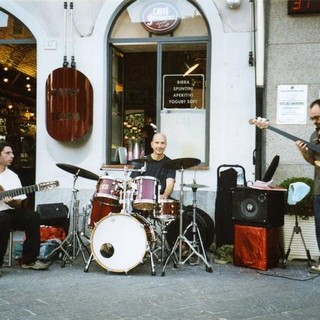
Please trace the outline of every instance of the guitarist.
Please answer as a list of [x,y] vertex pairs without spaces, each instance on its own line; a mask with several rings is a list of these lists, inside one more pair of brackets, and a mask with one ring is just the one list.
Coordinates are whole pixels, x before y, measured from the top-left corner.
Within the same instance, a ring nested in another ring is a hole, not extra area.
[[[320,159],[320,153],[311,150],[304,143],[300,141],[296,141],[296,144],[305,160],[314,166],[314,207],[315,227],[317,243],[320,252],[320,168],[317,163]],[[314,122],[315,126],[315,131],[311,134],[310,141],[313,144],[320,144],[320,98],[311,103],[309,113],[310,120]],[[318,264],[311,267],[309,271],[313,273],[320,273],[320,258]]]
[[[22,258],[22,263],[21,267],[25,269],[43,270],[48,268],[49,266],[37,260],[40,248],[40,217],[38,213],[33,211],[28,210],[21,207],[23,199],[26,199],[26,194],[14,197],[6,197],[0,200],[0,277],[2,274],[1,269],[6,251],[10,232],[10,229],[25,231],[25,240],[23,246]],[[0,140],[0,181],[1,191],[14,189],[23,187],[18,175],[8,168],[13,162],[14,156],[12,148],[7,142]]]

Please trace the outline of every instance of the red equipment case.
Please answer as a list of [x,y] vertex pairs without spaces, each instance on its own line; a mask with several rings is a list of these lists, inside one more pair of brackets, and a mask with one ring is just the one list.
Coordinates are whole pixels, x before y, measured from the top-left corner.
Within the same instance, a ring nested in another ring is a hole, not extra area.
[[281,227],[261,227],[242,225],[235,224],[234,229],[235,238],[234,243],[234,265],[244,267],[262,270],[272,269],[278,265],[281,254],[280,237],[281,231]]

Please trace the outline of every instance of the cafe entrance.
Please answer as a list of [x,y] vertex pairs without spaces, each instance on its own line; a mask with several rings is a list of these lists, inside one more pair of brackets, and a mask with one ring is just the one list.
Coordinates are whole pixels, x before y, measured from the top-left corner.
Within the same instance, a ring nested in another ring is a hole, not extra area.
[[207,164],[209,160],[209,99],[208,92],[210,57],[210,37],[205,19],[199,8],[191,1],[186,0],[158,2],[145,0],[134,2],[121,10],[111,30],[108,41],[109,81],[108,85],[110,89],[108,99],[109,113],[107,131],[108,143],[108,151],[107,158],[110,163],[116,163],[123,162],[123,151],[127,160],[138,158],[148,153],[149,141],[147,135],[156,131],[165,133],[168,138],[167,154],[172,158],[185,157],[195,157],[201,159],[202,164]]

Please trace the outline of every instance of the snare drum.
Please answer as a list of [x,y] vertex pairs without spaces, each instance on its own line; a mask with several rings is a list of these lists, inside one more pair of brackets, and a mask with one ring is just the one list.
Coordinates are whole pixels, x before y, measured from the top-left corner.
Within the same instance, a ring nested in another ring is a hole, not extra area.
[[176,218],[179,214],[180,205],[179,201],[171,199],[162,199],[160,203],[159,210],[157,210],[155,214],[155,218],[164,219],[172,219]]
[[94,197],[97,200],[108,203],[114,204],[119,202],[121,189],[122,190],[123,189],[124,181],[120,179],[115,179],[111,177],[107,176],[101,176],[99,180],[96,189],[96,193]]
[[102,202],[96,199],[93,199],[92,201],[91,214],[89,219],[88,220],[88,226],[92,228],[95,227],[96,223],[100,221],[103,218],[109,215],[111,212],[118,213],[121,211],[122,207],[118,204],[111,204],[104,202]]
[[127,272],[144,261],[147,249],[154,246],[156,239],[154,231],[151,225],[142,217],[138,215],[134,216],[122,214],[112,213],[100,221],[93,230],[91,236],[91,247],[92,253],[99,265],[108,270],[115,272]]
[[149,176],[139,176],[134,179],[133,182],[136,186],[135,197],[134,196],[133,206],[135,209],[142,210],[152,210],[156,207],[158,200],[159,196],[160,186],[159,180],[153,177]]

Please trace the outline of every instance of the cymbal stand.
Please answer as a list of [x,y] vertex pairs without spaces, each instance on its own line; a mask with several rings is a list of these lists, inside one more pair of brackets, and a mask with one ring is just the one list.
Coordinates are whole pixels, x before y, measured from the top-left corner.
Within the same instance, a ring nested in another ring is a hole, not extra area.
[[[185,235],[188,230],[188,229],[192,228],[192,234],[193,238],[192,242],[192,246],[199,249],[199,247],[197,243],[197,236],[198,236],[200,247],[202,254],[202,256],[199,252],[199,251],[195,252],[195,251],[191,252],[189,256],[185,259],[187,260],[193,256],[196,253],[197,257],[202,259],[206,265],[207,269],[208,272],[212,272],[212,268],[207,260],[206,254],[203,243],[202,239],[196,220],[197,201],[196,196],[197,187],[192,187],[193,195],[193,210],[192,221],[187,227],[184,232]],[[194,185],[196,186],[196,181],[194,181]]]
[[72,193],[72,199],[69,213],[68,217],[70,220],[70,212],[72,212],[72,220],[71,225],[69,229],[69,234],[59,246],[51,252],[47,259],[55,252],[61,249],[65,255],[62,258],[63,263],[64,263],[62,267],[64,267],[67,261],[73,262],[77,257],[80,252],[85,263],[86,261],[86,257],[83,248],[85,248],[88,255],[90,255],[88,248],[84,244],[81,238],[77,229],[77,223],[79,216],[79,200],[77,199],[77,195],[79,190],[75,188],[75,186],[78,176],[79,171],[73,176],[74,178]]
[[[212,272],[212,267],[208,262],[205,256],[202,255],[196,250],[195,245],[196,240],[195,237],[196,233],[198,233],[199,238],[203,252],[205,252],[204,250],[202,241],[200,233],[195,220],[196,206],[196,202],[195,197],[193,203],[193,220],[191,224],[183,232],[183,212],[184,214],[183,206],[184,200],[183,179],[184,169],[181,165],[180,173],[181,171],[180,195],[180,218],[179,216],[180,222],[179,227],[180,231],[179,235],[169,255],[166,260],[162,270],[162,276],[166,275],[165,274],[165,269],[168,262],[172,255],[176,255],[176,251],[178,248],[178,260],[177,265],[180,266],[185,264],[194,254],[201,258],[206,265],[206,271]],[[182,257],[182,245],[187,243],[192,252],[188,256],[188,257],[183,260]],[[192,225],[193,231],[193,241],[191,242],[186,238],[186,233]]]

